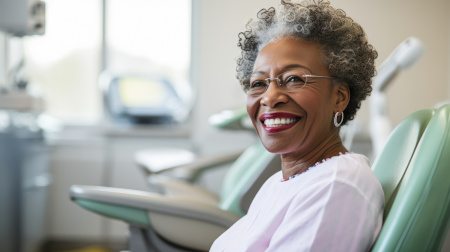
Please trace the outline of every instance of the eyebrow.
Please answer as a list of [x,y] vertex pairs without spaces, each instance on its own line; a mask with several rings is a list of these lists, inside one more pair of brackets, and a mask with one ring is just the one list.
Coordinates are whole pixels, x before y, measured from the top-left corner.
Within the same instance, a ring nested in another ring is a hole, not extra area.
[[[285,66],[281,69],[280,74],[292,69],[301,68],[305,69],[309,71],[309,73],[313,73],[312,72],[308,67],[298,64],[290,64]],[[268,73],[264,71],[256,71],[251,73],[251,76],[258,75],[264,75]]]

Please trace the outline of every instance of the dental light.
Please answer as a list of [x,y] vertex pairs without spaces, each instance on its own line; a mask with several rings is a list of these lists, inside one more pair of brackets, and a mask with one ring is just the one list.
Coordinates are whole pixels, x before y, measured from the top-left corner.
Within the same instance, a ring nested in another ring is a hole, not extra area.
[[415,63],[421,56],[424,50],[422,42],[418,39],[414,37],[409,37],[396,47],[386,60],[384,60],[379,69],[377,74],[373,79],[373,89],[372,96],[370,100],[370,133],[372,142],[374,158],[377,156],[383,147],[392,129],[392,127],[388,117],[387,108],[387,99],[385,91],[388,86],[400,71],[409,67]]
[[410,37],[403,41],[391,54],[382,64],[379,69],[377,75],[374,77],[373,82],[374,91],[384,91],[387,86],[391,83],[391,81],[396,75],[399,71],[407,68],[414,64],[418,60],[422,54],[424,49],[421,41],[414,37]]

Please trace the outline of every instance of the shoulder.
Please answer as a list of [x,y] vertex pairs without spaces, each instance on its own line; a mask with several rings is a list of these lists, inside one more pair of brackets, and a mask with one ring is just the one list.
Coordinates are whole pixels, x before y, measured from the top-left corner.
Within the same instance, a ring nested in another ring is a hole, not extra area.
[[349,154],[342,155],[337,158],[335,163],[331,167],[334,173],[333,180],[334,183],[340,183],[348,185],[348,187],[356,189],[360,191],[363,195],[368,196],[383,196],[384,201],[384,194],[380,183],[372,171],[368,159],[364,155],[353,153],[347,153]]
[[[306,198],[322,198],[324,201],[330,197],[340,197],[343,195],[354,195],[372,204],[377,208],[384,204],[384,194],[380,183],[371,170],[368,159],[363,155],[352,153],[347,153],[329,159],[323,162],[291,180],[284,186],[289,187],[288,191],[293,191],[292,203],[296,204],[302,201]],[[277,180],[272,180],[270,184],[275,183]]]
[[373,219],[378,219],[378,216],[382,216],[384,205],[384,194],[381,186],[378,180],[372,172],[367,158],[362,155],[352,153],[348,153],[328,160],[317,166],[315,170],[311,170],[299,177],[296,181],[295,194],[290,201],[287,215],[292,216],[298,215],[301,212],[310,212],[311,215],[315,215],[320,219],[328,214],[333,214],[341,213],[342,216],[347,215],[352,216],[363,215]]
[[333,158],[324,162],[321,171],[316,172],[322,175],[321,181],[323,190],[328,192],[328,197],[345,197],[345,195],[354,195],[367,203],[376,209],[383,208],[384,202],[384,194],[380,182],[373,173],[370,166],[368,158],[363,155],[355,153],[347,153]]

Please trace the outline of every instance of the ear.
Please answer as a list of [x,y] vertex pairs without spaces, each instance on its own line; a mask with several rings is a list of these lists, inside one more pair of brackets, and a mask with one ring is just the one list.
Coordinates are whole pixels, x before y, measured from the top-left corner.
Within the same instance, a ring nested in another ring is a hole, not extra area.
[[335,90],[336,98],[335,108],[335,112],[343,112],[346,108],[349,102],[350,98],[350,90],[347,84],[343,82],[336,82]]

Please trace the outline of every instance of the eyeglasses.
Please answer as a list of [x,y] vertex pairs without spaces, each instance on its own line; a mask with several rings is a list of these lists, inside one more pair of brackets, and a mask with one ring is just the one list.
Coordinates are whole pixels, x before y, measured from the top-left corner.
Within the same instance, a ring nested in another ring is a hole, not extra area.
[[247,95],[252,96],[259,96],[266,92],[269,86],[272,81],[276,81],[278,86],[284,88],[287,92],[292,93],[297,91],[305,86],[309,83],[312,83],[314,78],[319,78],[334,79],[334,77],[308,74],[301,74],[297,75],[288,74],[288,75],[279,77],[253,80],[245,91]]

